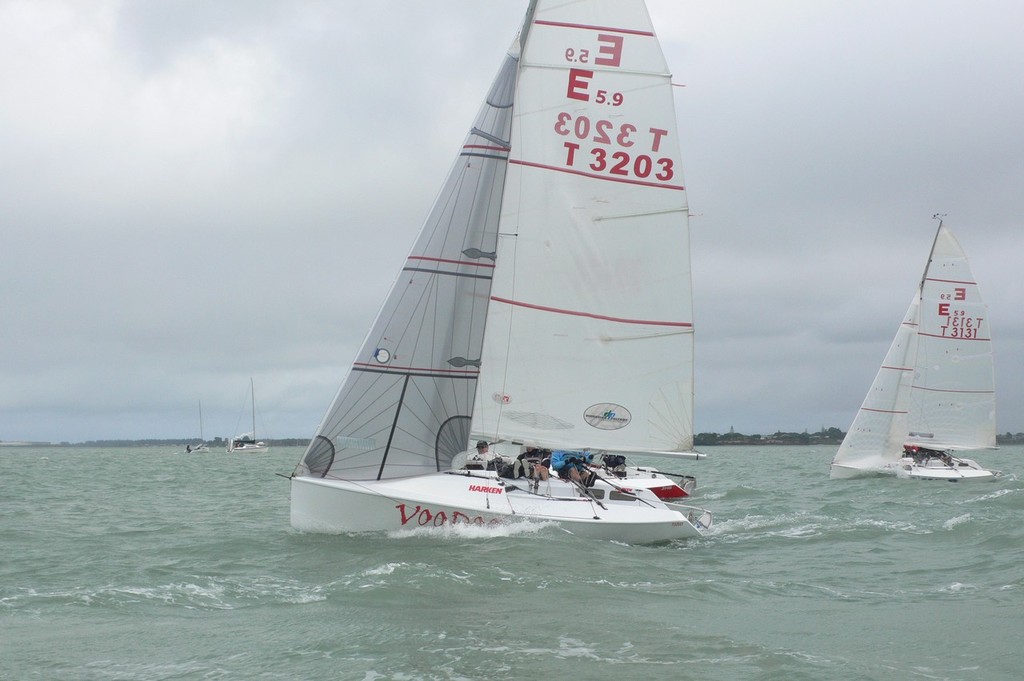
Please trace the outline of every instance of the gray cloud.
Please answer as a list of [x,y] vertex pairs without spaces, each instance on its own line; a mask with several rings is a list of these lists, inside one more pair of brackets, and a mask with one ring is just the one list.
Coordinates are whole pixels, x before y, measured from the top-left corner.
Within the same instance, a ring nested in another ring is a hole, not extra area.
[[[263,2],[87,3],[51,1],[0,3],[0,322],[0,439],[79,440],[112,437],[178,437],[198,432],[197,403],[202,399],[206,436],[230,435],[238,428],[251,375],[269,436],[308,436],[324,411],[400,265],[521,17],[526,2]],[[697,428],[759,432],[849,425],[880,363],[922,270],[934,230],[931,214],[942,211],[970,257],[995,329],[1000,431],[1024,429],[1024,299],[1016,270],[1024,252],[1017,197],[1024,177],[1023,94],[1024,50],[1017,35],[1024,9],[1002,3],[789,1],[769,4],[728,0],[705,5],[651,0],[648,5],[675,75],[687,183],[690,193],[697,341]]]

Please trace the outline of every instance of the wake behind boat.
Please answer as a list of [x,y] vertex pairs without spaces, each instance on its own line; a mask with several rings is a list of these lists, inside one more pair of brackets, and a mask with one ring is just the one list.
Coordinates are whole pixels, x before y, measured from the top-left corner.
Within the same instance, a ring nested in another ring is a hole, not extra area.
[[940,221],[926,268],[906,315],[870,389],[832,463],[830,477],[838,479],[877,474],[893,474],[905,479],[958,481],[969,480],[993,480],[999,473],[985,469],[972,459],[962,458],[955,452],[996,448],[994,374],[988,313],[963,251],[950,230]]
[[407,527],[547,521],[581,536],[641,543],[700,536],[712,523],[711,513],[660,499],[653,490],[607,479],[599,485],[550,478],[536,484],[500,477],[497,471],[458,469],[455,458],[466,451],[474,428],[506,441],[529,442],[545,447],[693,458],[692,314],[686,195],[683,182],[670,76],[643,0],[565,2],[533,0],[452,170],[402,270],[335,399],[291,478],[291,524],[299,530],[326,532],[383,531]]

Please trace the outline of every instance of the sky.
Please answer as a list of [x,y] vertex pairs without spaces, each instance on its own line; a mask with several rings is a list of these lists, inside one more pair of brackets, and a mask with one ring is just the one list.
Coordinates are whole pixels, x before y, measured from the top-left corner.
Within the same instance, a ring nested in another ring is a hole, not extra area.
[[[309,437],[322,417],[393,281],[521,20],[527,0],[249,0],[137,2],[110,0],[0,0],[0,440],[59,441],[199,437],[226,437],[247,429],[250,378],[255,386],[260,438]],[[755,433],[848,428],[888,348],[920,278],[941,212],[967,253],[989,310],[995,351],[999,433],[1024,431],[1024,209],[1024,40],[1024,2],[934,0],[648,0],[648,6],[673,75],[691,217],[696,356],[696,431]]]

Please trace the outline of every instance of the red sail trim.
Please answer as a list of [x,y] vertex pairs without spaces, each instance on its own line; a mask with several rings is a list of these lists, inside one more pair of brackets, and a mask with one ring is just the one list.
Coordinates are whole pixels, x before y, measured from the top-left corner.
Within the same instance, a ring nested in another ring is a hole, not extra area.
[[426,261],[462,265],[491,268],[496,266],[492,263],[476,262],[429,257],[423,256],[410,256],[408,260]]
[[523,307],[536,310],[571,316],[585,317],[595,319],[605,320],[619,323],[656,326],[664,326],[682,328],[692,328],[692,323],[621,318],[598,314],[557,308],[521,302],[495,296],[491,296],[491,300],[519,307]]
[[631,35],[637,35],[649,37],[655,37],[655,34],[651,31],[600,26],[562,22],[543,20],[535,20],[533,24],[555,27],[617,33]]
[[976,286],[977,282],[971,281],[951,280],[926,277],[924,281],[936,282],[941,283],[960,284],[967,285]]
[[507,152],[511,151],[511,148],[506,146],[486,145],[467,144],[462,147],[464,149],[474,149],[490,151]]
[[960,390],[937,388],[928,388],[923,386],[911,385],[912,389],[920,390],[930,392],[970,394],[994,394],[994,390]]
[[919,335],[922,336],[953,341],[991,341],[991,338],[972,338],[960,337],[946,336],[938,334],[934,334],[919,332]]
[[555,166],[514,159],[509,159],[509,163],[513,164],[565,173],[607,181],[659,188],[683,191],[685,187],[681,185],[675,185],[613,177]]

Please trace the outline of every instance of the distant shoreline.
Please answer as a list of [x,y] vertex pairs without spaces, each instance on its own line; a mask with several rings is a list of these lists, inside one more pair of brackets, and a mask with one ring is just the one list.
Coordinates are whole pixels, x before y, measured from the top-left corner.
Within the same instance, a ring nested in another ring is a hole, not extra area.
[[[197,438],[180,438],[176,439],[148,439],[126,440],[96,440],[77,442],[0,441],[0,447],[128,447],[165,446],[183,448],[187,445],[195,445],[199,442]],[[261,439],[271,446],[306,446],[309,442],[309,438],[286,438],[282,439]],[[226,449],[226,440],[218,438],[205,443],[212,449]]]
[[[701,433],[694,437],[694,447],[736,446],[839,446],[846,434],[836,428],[817,433],[788,433],[778,432],[768,436],[733,433],[720,434],[714,433]],[[186,445],[199,443],[196,438],[169,439],[99,440],[76,442],[0,441],[0,447],[130,447],[164,446],[184,448]],[[309,442],[309,438],[264,439],[272,447],[305,447]],[[997,435],[997,445],[1024,444],[1024,433],[1007,433]],[[212,449],[224,449],[227,441],[219,437],[206,443]]]

